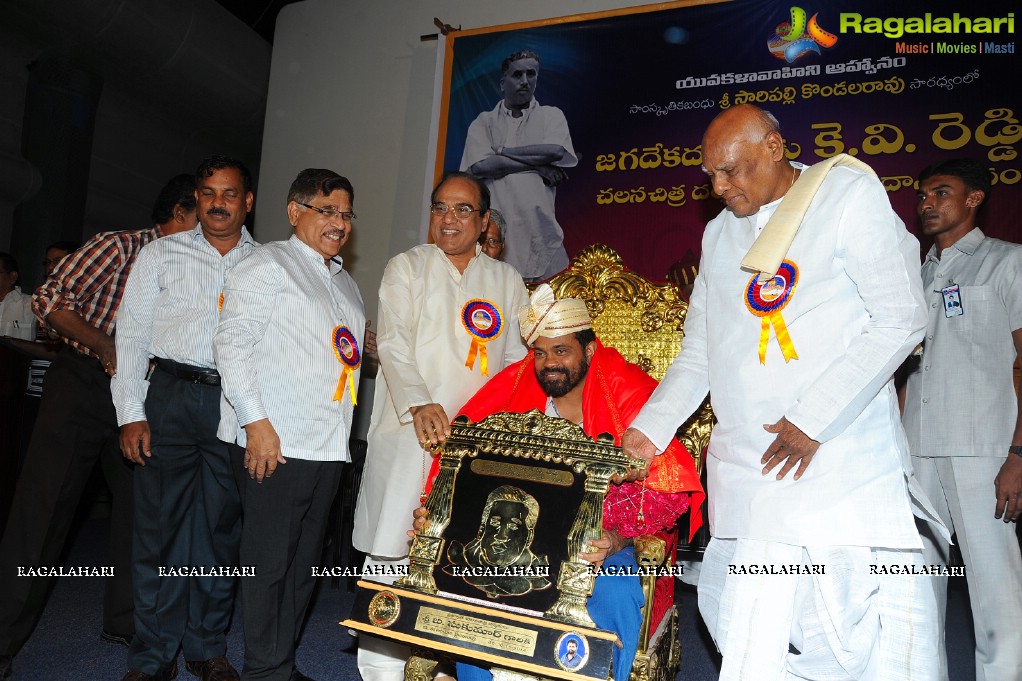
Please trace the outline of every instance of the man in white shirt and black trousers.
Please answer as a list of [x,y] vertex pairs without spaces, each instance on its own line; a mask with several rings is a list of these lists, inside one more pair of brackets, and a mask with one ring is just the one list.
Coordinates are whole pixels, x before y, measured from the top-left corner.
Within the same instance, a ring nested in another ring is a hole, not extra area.
[[[132,554],[135,601],[135,635],[128,654],[129,671],[122,681],[168,681],[176,676],[178,649],[183,649],[187,670],[204,681],[231,681],[240,678],[226,659],[226,631],[232,611],[240,532],[241,506],[226,444],[217,438],[221,399],[220,376],[215,368],[212,338],[217,325],[226,272],[257,248],[243,223],[254,202],[250,172],[237,160],[215,155],[202,162],[196,172],[196,197],[200,223],[195,229],[159,239],[142,248],[131,271],[118,313],[116,335],[117,371],[110,385],[118,420],[122,454],[138,465],[134,473],[135,517]],[[150,377],[150,359],[156,364]]]
[[255,574],[242,580],[241,593],[246,641],[243,680],[308,681],[295,665],[296,644],[315,584],[312,568],[318,565],[330,509],[339,484],[342,463],[350,460],[348,444],[360,372],[365,320],[363,301],[355,281],[343,268],[339,252],[350,236],[354,218],[352,185],[346,178],[326,169],[307,169],[300,172],[288,192],[287,214],[295,234],[288,240],[266,244],[229,273],[224,292],[224,305],[213,345],[223,379],[224,399],[219,436],[232,444],[232,462],[242,497],[244,513],[240,559],[243,566],[253,566]]

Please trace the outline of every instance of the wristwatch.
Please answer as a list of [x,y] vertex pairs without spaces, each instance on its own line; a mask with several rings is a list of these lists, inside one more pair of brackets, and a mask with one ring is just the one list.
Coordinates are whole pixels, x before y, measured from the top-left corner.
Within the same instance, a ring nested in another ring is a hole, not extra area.
[[1008,448],[1009,453],[1018,455],[1018,456],[1022,457],[1022,445],[1013,445]]

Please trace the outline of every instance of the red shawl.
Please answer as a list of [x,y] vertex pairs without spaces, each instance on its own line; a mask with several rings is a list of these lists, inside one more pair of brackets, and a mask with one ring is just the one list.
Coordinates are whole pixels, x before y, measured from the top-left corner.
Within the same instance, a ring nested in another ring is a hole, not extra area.
[[[603,346],[597,339],[597,348],[591,361],[583,392],[583,428],[591,438],[605,432],[614,435],[616,445],[620,446],[622,434],[639,412],[657,386],[657,382],[638,366],[625,360],[617,350]],[[673,440],[666,451],[654,459],[649,475],[643,483],[627,483],[608,495],[608,501],[621,496],[636,496],[644,485],[646,490],[642,504],[647,519],[642,527],[631,526],[625,519],[605,518],[604,525],[629,536],[662,529],[657,519],[658,505],[677,509],[667,526],[673,525],[673,521],[684,508],[669,502],[676,493],[691,494],[691,509],[690,535],[702,525],[701,506],[705,496],[692,458],[678,440]],[[504,411],[522,413],[535,409],[546,411],[547,398],[534,373],[534,353],[531,349],[524,359],[507,367],[495,376],[472,397],[459,413],[476,422],[492,414]],[[430,481],[439,467],[435,461]],[[626,504],[612,503],[614,507],[625,508]],[[605,505],[605,513],[612,510]]]

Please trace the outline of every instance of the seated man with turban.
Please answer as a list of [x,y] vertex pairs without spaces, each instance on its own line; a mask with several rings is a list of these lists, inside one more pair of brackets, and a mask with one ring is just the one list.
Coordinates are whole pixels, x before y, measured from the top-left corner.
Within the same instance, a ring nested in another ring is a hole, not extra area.
[[[530,350],[524,359],[505,368],[478,391],[459,412],[475,423],[496,412],[526,412],[534,409],[577,423],[591,438],[605,432],[613,435],[616,443],[658,384],[655,380],[639,367],[626,361],[616,350],[603,346],[596,337],[584,300],[556,299],[549,285],[540,285],[519,314],[521,333]],[[680,515],[690,507],[696,515],[704,497],[693,459],[680,443],[675,440],[668,449],[655,458],[644,481],[611,485],[604,502],[603,537],[592,544],[593,552],[580,554],[582,558],[621,572],[637,568],[631,539],[673,527]],[[600,574],[588,603],[589,614],[600,628],[616,632],[625,646],[614,653],[614,678],[621,680],[629,677],[638,643],[643,596],[638,577]],[[489,677],[486,671],[458,663],[458,680],[467,681]],[[689,525],[692,533],[700,526],[702,519],[694,514]],[[439,470],[436,460],[432,476]]]

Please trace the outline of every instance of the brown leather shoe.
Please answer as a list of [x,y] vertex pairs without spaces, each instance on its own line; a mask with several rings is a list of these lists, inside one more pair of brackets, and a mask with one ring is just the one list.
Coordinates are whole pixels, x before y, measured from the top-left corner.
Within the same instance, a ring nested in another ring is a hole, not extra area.
[[205,661],[186,661],[186,667],[187,671],[196,676],[202,681],[241,681],[237,672],[228,661],[225,656],[219,656]]
[[176,659],[170,667],[161,672],[154,675],[149,674],[139,671],[130,671],[123,677],[121,681],[171,681],[178,676],[178,667]]

